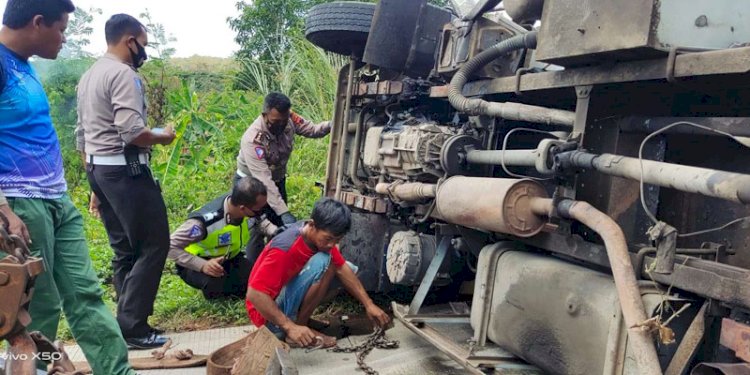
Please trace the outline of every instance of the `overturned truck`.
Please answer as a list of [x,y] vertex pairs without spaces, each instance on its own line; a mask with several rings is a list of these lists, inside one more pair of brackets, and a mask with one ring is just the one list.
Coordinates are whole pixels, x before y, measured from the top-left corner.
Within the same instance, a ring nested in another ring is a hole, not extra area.
[[[343,201],[354,210],[354,229],[341,245],[343,253],[360,266],[360,276],[368,290],[383,291],[398,285],[415,288],[410,306],[393,305],[396,317],[473,373],[628,374],[750,374],[750,230],[750,47],[750,3],[742,1],[628,0],[454,0],[445,9],[420,0],[381,0],[377,4],[337,2],[315,6],[306,17],[306,37],[321,48],[350,57],[350,63],[340,72],[324,193]],[[472,291],[471,306],[451,313],[425,314],[422,305],[428,294],[449,290],[458,293],[457,284]]]

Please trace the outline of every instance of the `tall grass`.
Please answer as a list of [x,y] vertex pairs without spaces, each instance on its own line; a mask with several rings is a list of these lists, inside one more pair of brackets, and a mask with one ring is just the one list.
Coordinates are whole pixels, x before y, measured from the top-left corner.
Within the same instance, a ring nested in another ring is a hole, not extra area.
[[346,59],[341,56],[328,53],[306,41],[301,37],[293,37],[291,43],[291,48],[278,55],[274,55],[272,63],[253,60],[240,60],[243,70],[238,76],[238,85],[244,89],[264,93],[271,91],[279,91],[285,93],[293,99],[293,106],[295,111],[314,120],[329,119],[333,112],[333,100],[337,85],[337,78],[339,70],[346,64]]
[[[326,53],[300,38],[295,38],[291,48],[278,55],[272,63],[241,61],[237,63],[244,75],[229,71],[193,73],[163,60],[164,67],[149,61],[141,71],[148,83],[150,101],[161,100],[164,123],[152,123],[151,126],[175,125],[178,136],[172,145],[155,147],[152,154],[152,169],[161,182],[171,228],[179,226],[190,212],[231,188],[241,136],[260,113],[264,95],[272,90],[285,92],[292,99],[294,111],[316,123],[332,118],[338,72],[345,62],[343,58]],[[75,124],[75,87],[83,71],[90,63],[62,59],[43,67],[47,78],[45,85],[51,100],[53,119],[61,136],[71,197],[84,216],[86,235],[95,270],[105,289],[105,301],[114,310],[111,262],[113,253],[102,223],[88,214],[88,186],[80,160],[74,148],[70,131]],[[242,301],[205,301],[200,292],[186,285],[175,273],[174,264],[169,261],[162,277],[151,324],[173,330],[195,329],[226,325],[249,324]],[[299,218],[307,217],[314,202],[322,193],[314,185],[324,177],[328,138],[312,139],[297,137],[294,151],[288,165],[287,189],[290,209]],[[71,334],[63,322],[59,337],[69,339]]]

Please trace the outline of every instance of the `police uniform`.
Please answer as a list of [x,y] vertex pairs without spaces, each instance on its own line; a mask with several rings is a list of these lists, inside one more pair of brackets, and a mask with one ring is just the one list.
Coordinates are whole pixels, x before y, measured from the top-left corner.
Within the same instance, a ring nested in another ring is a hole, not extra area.
[[295,134],[310,138],[318,138],[323,137],[329,133],[331,128],[330,122],[324,122],[316,125],[293,112],[283,132],[278,135],[272,133],[261,115],[248,127],[241,140],[240,150],[237,160],[237,174],[236,179],[250,175],[260,180],[266,186],[268,193],[269,219],[277,225],[281,224],[277,217],[289,211],[286,201],[285,179],[287,170],[287,164],[293,149]]
[[[289,120],[283,132],[278,135],[271,132],[262,115],[253,122],[243,135],[237,160],[237,170],[235,178],[235,183],[245,176],[252,176],[258,179],[266,186],[268,203],[263,212],[272,223],[278,226],[284,225],[279,216],[290,211],[286,203],[287,197],[285,183],[288,162],[293,149],[295,134],[310,138],[318,138],[323,137],[329,133],[331,129],[330,122],[324,122],[316,125],[291,111]],[[258,257],[264,245],[263,236],[254,236],[248,245],[246,254],[252,265]]]
[[[124,337],[139,338],[147,336],[153,331],[146,320],[153,313],[153,305],[169,247],[169,230],[166,208],[159,186],[153,177],[148,164],[148,148],[137,148],[129,144],[145,131],[147,115],[144,84],[134,68],[111,54],[105,54],[82,76],[77,89],[78,108],[77,147],[86,153],[87,176],[92,190],[100,200],[99,210],[115,254],[113,260],[114,285],[117,296],[117,319]],[[132,159],[138,161],[129,167],[126,162],[126,153],[131,153]]]
[[[245,298],[248,280],[252,265],[242,254],[251,237],[253,228],[260,229],[264,234],[272,235],[278,227],[268,221],[247,217],[240,221],[232,222],[227,215],[229,200],[229,194],[224,194],[189,215],[189,219],[171,234],[169,258],[176,262],[178,275],[189,285],[201,290],[207,299],[231,296]],[[222,277],[214,277],[204,274],[201,270],[208,260],[216,257],[226,257],[222,264],[226,274]]]

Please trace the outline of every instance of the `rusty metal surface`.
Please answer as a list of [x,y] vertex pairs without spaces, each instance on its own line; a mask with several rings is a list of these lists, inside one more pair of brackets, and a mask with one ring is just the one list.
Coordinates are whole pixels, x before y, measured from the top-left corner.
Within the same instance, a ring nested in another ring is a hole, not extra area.
[[637,51],[641,53],[636,55],[632,49],[644,49],[654,42],[651,38],[652,22],[659,23],[654,4],[655,0],[578,0],[573,7],[570,2],[562,0],[546,0],[543,15],[544,21],[539,32],[542,36],[536,53],[538,60],[563,65],[573,62],[577,63],[601,60],[601,54],[614,55],[620,57],[648,55],[648,51]]
[[584,224],[600,235],[605,244],[605,248],[607,252],[625,323],[628,328],[628,340],[636,359],[640,374],[662,374],[653,340],[648,333],[643,331],[638,325],[649,318],[645,310],[629,254],[626,240],[621,228],[611,218],[587,203],[578,201],[569,203],[564,201],[557,206],[562,216],[574,219]]
[[[692,122],[737,136],[750,136],[750,117],[651,117],[629,116],[617,121],[619,129],[625,132],[630,132],[651,133],[664,128],[669,125],[678,122]],[[690,126],[677,126],[665,131],[665,134],[684,134],[716,137],[717,133],[712,132]]]
[[0,260],[0,293],[3,302],[0,306],[0,340],[5,338],[25,329],[31,320],[27,310],[32,295],[34,278],[45,270],[41,259],[32,257],[24,241],[16,235],[10,235],[0,223],[0,251],[10,255]]
[[[620,340],[609,340],[610,336],[625,336],[621,321],[614,318],[618,313],[617,295],[610,278],[600,273],[550,257],[527,252],[511,251],[503,254],[499,259],[493,284],[494,290],[489,299],[481,302],[489,308],[489,320],[488,339],[551,374],[603,374],[606,358],[617,358],[625,348],[624,344],[609,354],[608,344],[616,345]],[[474,329],[480,329],[480,323],[474,319]],[[474,306],[475,312],[482,306]]]
[[378,213],[386,213],[388,207],[387,202],[382,198],[363,195],[354,192],[342,191],[341,196],[341,201],[350,206],[358,208],[369,212]]
[[705,331],[705,315],[709,304],[705,301],[690,325],[687,332],[682,338],[678,348],[664,374],[667,375],[681,375],[686,371],[698,348],[704,337]]
[[[463,37],[463,33],[467,31],[466,25],[446,24],[443,29],[436,69],[438,73],[444,74],[456,71],[467,61],[478,54],[503,40],[526,31],[524,30],[516,30],[512,25],[498,24],[485,18],[478,18],[471,26],[467,35]],[[481,68],[474,74],[478,77],[513,76],[516,68],[524,54],[520,51],[514,51]]]
[[334,111],[332,121],[332,128],[330,133],[328,150],[326,160],[326,170],[324,188],[324,195],[330,197],[336,195],[336,183],[339,177],[337,160],[342,146],[340,134],[345,131],[349,124],[344,124],[343,119],[343,113],[346,107],[344,102],[346,96],[339,93],[346,93],[347,79],[349,70],[346,65],[339,72],[337,83],[337,94],[334,104]]
[[[653,280],[663,284],[694,293],[700,296],[717,300],[750,309],[750,270],[677,254],[673,273],[669,275],[644,272],[655,261],[653,257],[646,257],[643,267],[640,271],[644,278]],[[531,238],[517,238],[516,240],[522,243],[569,257],[598,267],[611,268],[605,249],[602,245],[586,241],[579,236],[567,236],[552,232],[543,232]],[[630,257],[635,260],[637,248],[631,248]]]
[[[519,90],[523,92],[564,88],[571,88],[577,86],[659,80],[666,78],[665,67],[668,59],[660,59],[626,62],[613,62],[597,66],[569,69],[561,71],[526,74],[520,77]],[[691,82],[709,82],[716,79],[716,76],[724,76],[728,78],[737,78],[750,73],[750,47],[677,55],[674,75],[678,78],[690,77]],[[463,89],[463,96],[471,96],[515,93],[517,86],[516,77],[504,77],[490,80],[481,80],[467,83]],[[433,86],[430,91],[430,97],[448,97],[448,86]],[[743,87],[740,83],[734,87]]]
[[36,373],[36,362],[35,355],[37,351],[36,345],[28,333],[25,329],[22,329],[14,333],[9,336],[5,337],[9,344],[7,361],[5,369],[7,375],[27,375]]
[[9,344],[8,353],[10,354],[5,369],[8,375],[26,375],[35,373],[37,346],[25,328],[31,323],[31,318],[27,310],[32,296],[35,277],[44,271],[44,266],[41,259],[32,257],[26,244],[18,235],[10,235],[6,230],[8,223],[7,219],[0,213],[0,251],[8,255],[0,261],[0,294],[2,301],[0,308],[0,341],[7,340]]
[[610,154],[594,154],[578,151],[573,151],[555,155],[555,162],[564,170],[575,168],[593,169],[604,174],[625,178],[636,181],[643,179],[644,183],[722,199],[745,204],[750,203],[750,175],[697,167],[662,162]]
[[[682,233],[693,232],[720,226],[737,218],[750,216],[750,206],[738,204],[728,201],[678,192],[662,195],[659,211],[659,219],[667,222],[674,226]],[[747,148],[722,137],[705,137],[685,135],[671,135],[668,140],[669,146],[666,155],[667,160],[673,163],[725,170],[750,175],[750,155]],[[700,247],[702,242],[711,242],[723,244],[734,249],[737,255],[731,256],[722,261],[735,266],[750,269],[750,233],[745,224],[742,223],[717,232],[681,239],[680,247]],[[698,147],[706,152],[685,152]],[[696,141],[700,141],[700,146],[696,146]]]
[[454,176],[440,184],[436,199],[436,207],[432,217],[437,217],[448,222],[482,230],[511,234],[522,237],[530,237],[540,232],[546,221],[532,212],[530,203],[532,198],[538,197],[547,198],[547,193],[541,185],[531,180],[488,178],[477,178],[458,176]]
[[386,195],[391,198],[394,202],[399,202],[404,201],[409,202],[420,201],[425,199],[434,198],[436,194],[436,184],[414,183],[403,183],[402,179],[392,183],[378,183],[376,186],[375,191],[380,194]]
[[734,351],[737,358],[744,360],[746,362],[750,362],[750,326],[735,321],[727,318],[723,318],[721,328],[720,344]]
[[691,375],[746,375],[750,374],[750,364],[744,363],[738,363],[734,364],[726,363],[702,363],[697,365],[691,373]]
[[[392,302],[392,309],[396,318],[414,333],[426,340],[436,348],[465,368],[467,374],[483,375],[488,373],[501,375],[508,374],[540,375],[544,373],[536,367],[526,364],[509,353],[502,350],[482,350],[478,349],[474,350],[457,342],[460,336],[448,335],[438,328],[441,324],[434,322],[430,325],[419,315],[411,315],[407,314],[408,307]],[[460,324],[449,324],[449,326],[462,327],[470,330],[470,325]]]
[[353,96],[361,97],[364,96],[391,95],[400,94],[403,90],[403,81],[393,81],[383,80],[385,81],[367,82],[369,83],[362,82],[355,86],[355,90]]

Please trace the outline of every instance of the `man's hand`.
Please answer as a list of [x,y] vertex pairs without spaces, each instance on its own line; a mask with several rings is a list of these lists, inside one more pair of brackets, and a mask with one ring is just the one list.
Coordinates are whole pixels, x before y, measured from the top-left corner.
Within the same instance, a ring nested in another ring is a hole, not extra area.
[[159,135],[162,137],[160,144],[164,145],[168,145],[172,143],[176,137],[176,134],[172,125],[167,125],[169,126],[165,127],[163,133]]
[[30,235],[26,226],[24,222],[11,210],[8,204],[0,206],[0,212],[8,219],[9,225],[9,229],[8,227],[9,234],[14,234],[20,236],[27,244],[31,243]]
[[366,312],[369,319],[375,324],[379,327],[384,328],[390,322],[390,318],[387,313],[386,313],[376,305],[372,304],[366,308]]
[[287,335],[287,339],[300,346],[305,347],[309,346],[315,343],[316,339],[315,334],[311,329],[306,326],[297,325],[292,323],[289,327],[285,330]]
[[99,209],[98,209],[100,202],[98,198],[94,192],[91,192],[90,196],[89,205],[89,213],[94,217],[98,219],[101,219],[101,215]]
[[297,220],[294,216],[294,215],[289,212],[286,212],[282,214],[281,213],[280,218],[285,226],[286,225],[293,224],[297,222]]
[[224,261],[224,257],[216,257],[218,258],[213,258],[207,261],[201,269],[201,272],[209,276],[217,278],[225,276],[225,271],[222,265],[223,261]]

